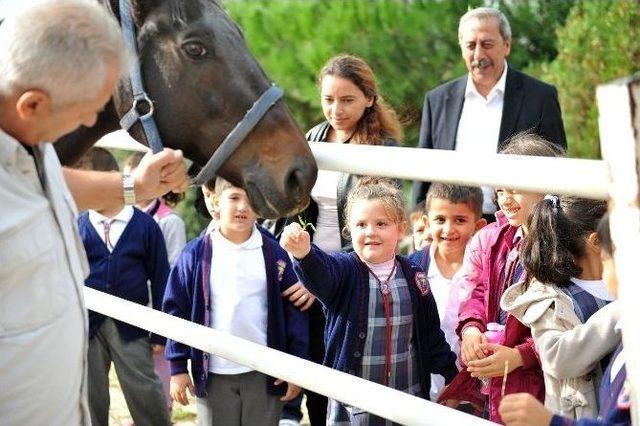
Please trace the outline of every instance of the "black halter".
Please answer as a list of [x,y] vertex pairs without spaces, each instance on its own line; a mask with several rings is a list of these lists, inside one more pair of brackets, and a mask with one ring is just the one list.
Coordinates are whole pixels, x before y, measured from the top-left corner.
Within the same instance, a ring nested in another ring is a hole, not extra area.
[[[251,107],[243,118],[226,137],[199,173],[191,182],[196,185],[200,185],[214,177],[222,166],[267,112],[283,95],[282,89],[275,85],[271,85]],[[131,85],[133,99],[132,108],[120,119],[120,126],[127,132],[139,120],[149,146],[154,153],[162,151],[163,146],[159,131],[153,116],[154,110],[154,103],[149,97],[144,88],[140,66],[136,64],[130,71],[128,75]],[[125,41],[130,51],[137,54],[137,44],[135,28],[132,17],[132,10],[130,0],[119,0],[121,25]]]

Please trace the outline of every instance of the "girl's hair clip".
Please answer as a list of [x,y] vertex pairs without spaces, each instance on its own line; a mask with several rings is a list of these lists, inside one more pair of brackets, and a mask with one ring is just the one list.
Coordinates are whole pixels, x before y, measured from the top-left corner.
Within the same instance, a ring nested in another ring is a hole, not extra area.
[[544,200],[548,201],[550,204],[553,210],[553,212],[557,214],[559,209],[560,209],[560,201],[557,195],[546,194],[548,195],[545,195]]

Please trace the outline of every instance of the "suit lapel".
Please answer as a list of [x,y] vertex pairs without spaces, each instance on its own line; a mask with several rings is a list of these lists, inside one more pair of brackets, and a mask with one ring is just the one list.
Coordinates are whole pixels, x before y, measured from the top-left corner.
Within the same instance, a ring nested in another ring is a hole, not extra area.
[[443,143],[441,147],[435,147],[439,149],[454,150],[456,143],[457,131],[461,115],[463,105],[467,79],[467,75],[458,79],[446,96],[445,101],[445,121],[446,125],[444,130],[444,134],[442,138]]
[[517,71],[507,68],[507,75],[506,80],[503,106],[503,110],[500,129],[499,138],[498,151],[502,148],[506,139],[512,135],[517,125],[517,121],[524,98],[523,83],[522,77]]

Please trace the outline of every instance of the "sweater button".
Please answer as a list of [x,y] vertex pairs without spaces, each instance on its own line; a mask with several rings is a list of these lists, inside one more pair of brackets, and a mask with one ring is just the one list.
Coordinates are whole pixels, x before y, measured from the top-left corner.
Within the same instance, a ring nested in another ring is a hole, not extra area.
[[365,339],[366,335],[366,333],[364,332],[360,332],[358,336],[361,339]]
[[355,351],[353,355],[357,358],[361,356],[361,353],[359,351]]

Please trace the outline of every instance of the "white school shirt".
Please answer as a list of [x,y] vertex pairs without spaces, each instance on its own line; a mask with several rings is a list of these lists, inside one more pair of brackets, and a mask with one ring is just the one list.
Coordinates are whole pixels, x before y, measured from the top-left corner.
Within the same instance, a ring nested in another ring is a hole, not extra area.
[[[228,240],[216,229],[211,233],[212,245],[212,255],[210,279],[211,307],[211,328],[265,346],[267,345],[267,284],[265,263],[262,248],[263,243],[260,231],[254,226],[251,236],[245,243],[236,244]],[[251,368],[232,362],[212,354],[210,358],[209,371],[216,374],[239,374],[252,371]]]
[[[441,273],[434,258],[435,252],[435,244],[430,246],[430,262],[427,274],[428,281],[437,306],[440,321],[440,325],[446,340],[453,352],[459,354],[459,339],[456,333],[456,329],[458,324],[458,316],[460,305],[467,298],[468,293],[462,286],[462,282],[461,277],[464,275],[462,266],[451,279],[445,278]],[[431,382],[430,397],[432,401],[435,401],[443,391],[445,384],[445,380],[443,376],[436,374],[431,374]]]
[[[456,135],[456,151],[475,156],[480,159],[487,156],[496,154],[499,138],[504,101],[504,95],[506,83],[507,65],[505,60],[505,66],[501,77],[485,98],[477,90],[469,73],[465,91],[465,97]],[[481,187],[484,196],[483,209],[483,214],[493,214],[496,210],[493,200],[493,189],[486,186]]]
[[33,149],[33,156],[13,137],[0,130],[0,258],[0,387],[0,411],[3,424],[89,425],[90,421],[87,401],[86,356],[88,345],[87,312],[83,300],[84,281],[89,269],[76,221],[77,212],[75,203],[66,185],[61,166],[51,143],[41,143]]
[[109,231],[109,240],[112,246],[106,246],[110,253],[117,244],[117,243],[133,215],[134,211],[132,206],[124,206],[122,210],[116,215],[110,218],[94,210],[89,210],[88,214],[90,222],[102,241],[105,242],[104,233],[104,221],[112,221]]
[[315,231],[313,237],[313,243],[326,252],[333,252],[341,250],[341,242],[338,215],[337,200],[337,185],[342,172],[319,170],[316,182],[312,189],[311,196],[318,206],[318,215],[315,225]]
[[577,285],[583,290],[595,297],[607,301],[613,301],[614,297],[610,293],[607,288],[606,283],[602,280],[583,280],[575,277],[571,277],[571,281]]

